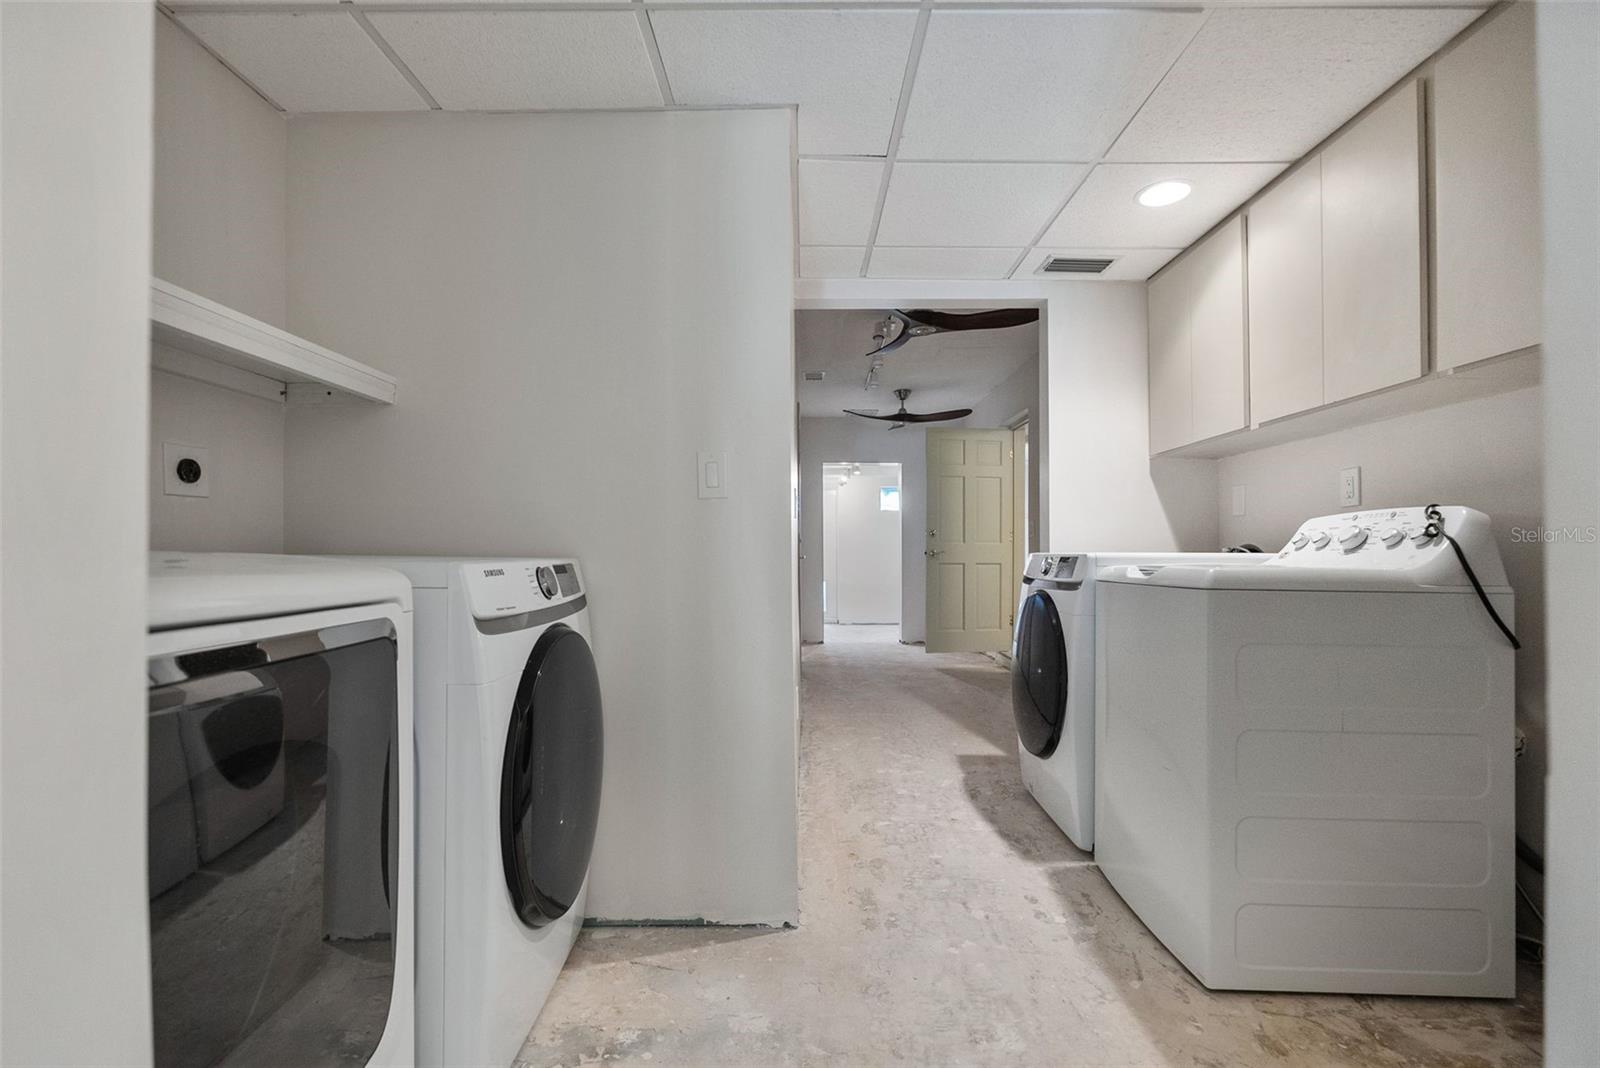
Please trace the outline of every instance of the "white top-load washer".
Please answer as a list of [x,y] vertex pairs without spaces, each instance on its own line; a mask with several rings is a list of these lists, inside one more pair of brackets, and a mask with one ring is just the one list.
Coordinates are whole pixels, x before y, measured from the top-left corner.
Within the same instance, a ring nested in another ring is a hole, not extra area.
[[379,567],[302,557],[157,552],[149,560],[148,715],[148,836],[154,1059],[159,1066],[414,1064],[412,642],[411,586],[401,574]]
[[591,649],[588,603],[578,564],[570,559],[470,559],[435,557],[362,557],[405,574],[413,586],[416,626],[416,737],[418,768],[417,1024],[418,1062],[425,1065],[509,1065],[515,1060],[581,929],[601,788],[603,740],[600,686]]
[[1307,520],[1278,555],[1257,568],[1112,566],[1099,572],[1097,861],[1107,878],[1152,931],[1208,988],[1495,997],[1514,996],[1513,599],[1487,517],[1466,507],[1373,509]]
[[1117,564],[1151,566],[1182,562],[1236,565],[1262,562],[1268,555],[1251,553],[1037,553],[1028,557],[1021,585],[1021,597],[1013,643],[1012,694],[1022,778],[1030,793],[1077,847],[1090,852],[1094,847],[1095,574],[1098,568]]

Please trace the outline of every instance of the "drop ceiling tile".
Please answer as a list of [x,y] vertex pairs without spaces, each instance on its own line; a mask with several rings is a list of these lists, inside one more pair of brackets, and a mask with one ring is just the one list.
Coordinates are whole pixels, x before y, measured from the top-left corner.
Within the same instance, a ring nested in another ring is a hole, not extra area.
[[637,13],[621,11],[374,12],[368,16],[373,25],[443,108],[452,110],[566,109],[656,107],[664,104]]
[[[1040,241],[1040,247],[1185,248],[1284,169],[1283,163],[1154,164],[1103,164],[1096,167]],[[1187,180],[1194,186],[1191,194],[1179,203],[1159,208],[1144,207],[1135,200],[1139,191],[1156,182],[1171,178]]]
[[884,155],[887,151],[917,15],[913,10],[662,10],[649,13],[675,102],[688,105],[799,104],[799,152],[812,155]]
[[[1032,279],[1036,278],[1068,280],[1133,281],[1145,280],[1183,250],[1175,248],[1119,249],[1113,248],[1051,248],[1041,247],[1030,251],[1012,275],[1013,279]],[[1039,269],[1046,260],[1053,257],[1095,259],[1112,259],[1112,264],[1099,274],[1086,275],[1043,273]]]
[[801,244],[809,245],[864,245],[869,238],[884,167],[883,163],[802,159],[799,163],[799,222]]
[[426,110],[424,101],[356,21],[345,12],[309,13],[178,13],[178,20],[269,98],[288,112]]
[[935,11],[931,16],[898,152],[899,159],[943,159],[1094,160],[1102,155],[1197,30],[1204,16],[1197,10]]
[[866,247],[813,247],[801,247],[799,257],[799,273],[801,278],[858,278]]
[[1293,161],[1301,156],[1481,14],[1481,10],[1440,8],[1288,9],[1227,9],[1215,11],[1174,67],[1120,137],[1107,158],[1118,161]]
[[904,163],[894,167],[876,240],[888,245],[992,247],[1029,245],[1088,167],[1073,164],[965,163]]
[[873,278],[943,279],[1006,279],[1023,248],[888,247],[879,245],[873,249],[867,275]]

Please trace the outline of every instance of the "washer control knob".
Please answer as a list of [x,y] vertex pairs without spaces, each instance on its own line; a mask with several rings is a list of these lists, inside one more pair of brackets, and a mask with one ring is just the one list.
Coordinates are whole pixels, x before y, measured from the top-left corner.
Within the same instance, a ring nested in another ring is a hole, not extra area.
[[1357,526],[1347,528],[1340,534],[1339,543],[1343,550],[1349,552],[1360,548],[1367,540],[1370,532],[1365,528]]
[[555,575],[552,569],[546,566],[542,566],[537,569],[536,576],[539,588],[546,599],[552,599],[557,595],[559,588]]
[[1432,539],[1425,528],[1413,532],[1410,536],[1413,543],[1418,546],[1422,546],[1428,544]]
[[1388,548],[1392,548],[1400,544],[1404,539],[1404,535],[1398,528],[1390,528],[1382,533],[1381,538],[1382,543]]
[[1323,531],[1313,536],[1312,541],[1314,548],[1319,549],[1323,549],[1330,543],[1331,537],[1327,532]]
[[1291,541],[1291,545],[1296,550],[1303,549],[1308,543],[1309,539],[1303,532],[1296,532]]

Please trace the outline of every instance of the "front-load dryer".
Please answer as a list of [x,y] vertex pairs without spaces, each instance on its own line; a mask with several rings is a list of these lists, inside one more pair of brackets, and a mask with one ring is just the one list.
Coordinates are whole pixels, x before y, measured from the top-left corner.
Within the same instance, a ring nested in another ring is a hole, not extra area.
[[409,1065],[414,1063],[412,641],[411,587],[402,575],[380,567],[304,557],[158,552],[149,561],[148,710],[148,860],[154,1063],[162,1068],[221,1065]]
[[515,1060],[581,929],[601,791],[603,740],[600,685],[591,648],[587,597],[578,564],[570,559],[363,558],[403,572],[412,581],[416,626],[416,738],[418,773],[417,1050],[421,1065],[509,1065]]
[[1114,564],[1153,566],[1181,562],[1239,565],[1264,561],[1266,554],[1236,553],[1047,553],[1030,555],[1025,568],[1013,647],[1012,693],[1022,777],[1027,789],[1051,818],[1081,850],[1093,851],[1095,838],[1094,796],[1095,792],[1095,571]]

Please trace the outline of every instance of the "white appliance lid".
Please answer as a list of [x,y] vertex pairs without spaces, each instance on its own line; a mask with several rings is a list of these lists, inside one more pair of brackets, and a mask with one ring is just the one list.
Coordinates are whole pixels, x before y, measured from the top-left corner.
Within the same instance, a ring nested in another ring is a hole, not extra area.
[[371,604],[394,604],[409,612],[412,606],[411,585],[404,575],[387,567],[314,557],[266,554],[151,552],[148,565],[148,626],[151,631],[287,615],[301,612]]
[[1472,582],[1451,539],[1455,540],[1487,594],[1511,592],[1488,515],[1463,506],[1441,506],[1437,511],[1443,534],[1430,525],[1433,514],[1420,505],[1335,514],[1305,520],[1281,551],[1256,566],[1220,566],[1186,562],[1154,566],[1130,562],[1098,569],[1097,581],[1188,589],[1231,590],[1442,592],[1474,593]]

